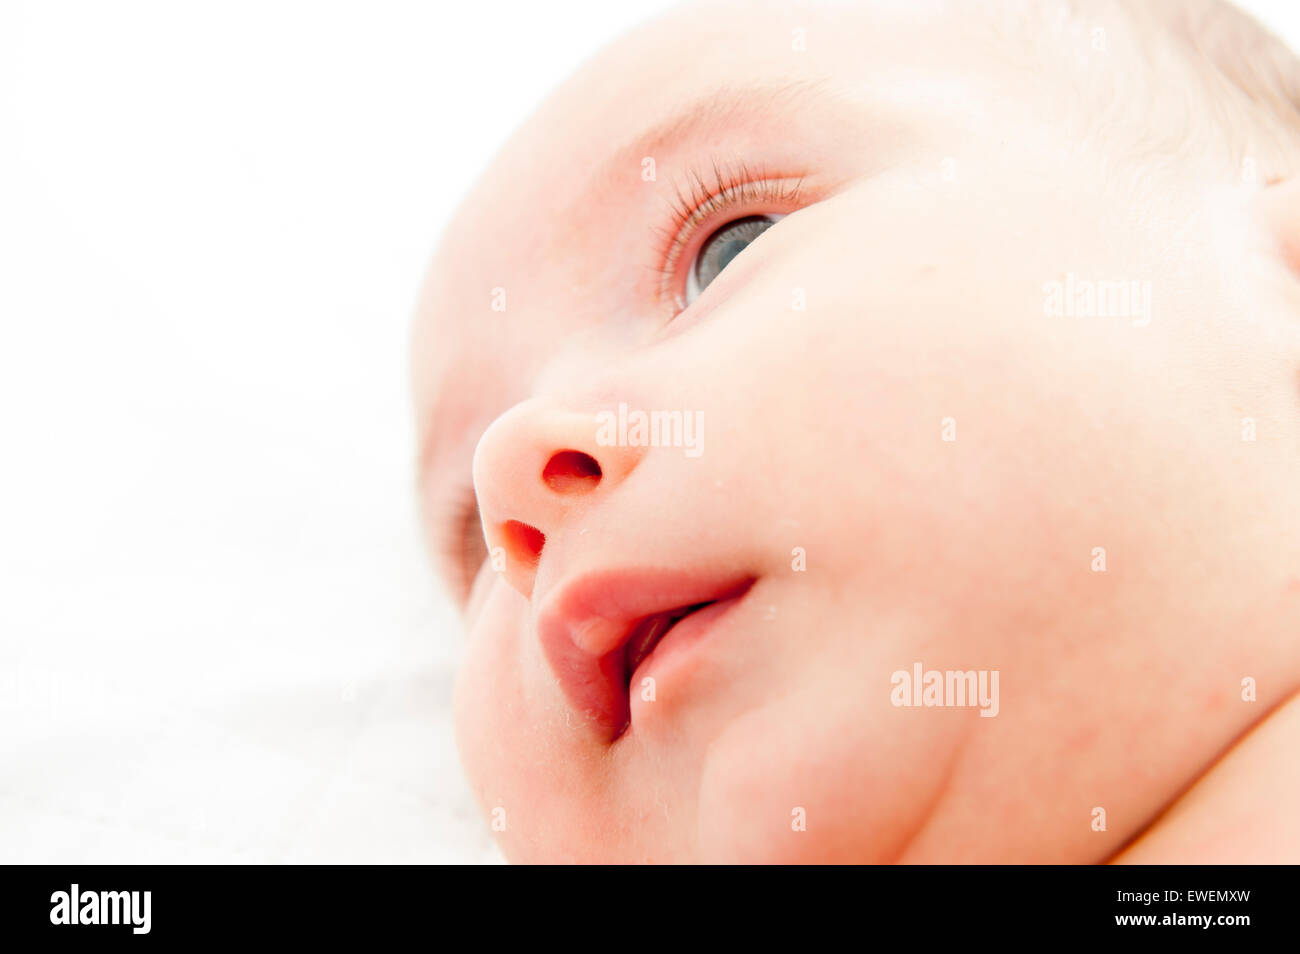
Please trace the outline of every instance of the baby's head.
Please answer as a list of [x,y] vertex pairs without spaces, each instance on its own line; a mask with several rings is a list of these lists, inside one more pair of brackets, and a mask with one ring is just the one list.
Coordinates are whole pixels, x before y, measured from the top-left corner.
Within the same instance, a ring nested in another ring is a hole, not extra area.
[[[1279,678],[1259,690],[1264,706],[1300,683],[1290,581],[1298,574],[1296,292],[1291,253],[1300,246],[1298,74],[1289,53],[1239,12],[1213,1],[906,3],[687,6],[620,40],[560,89],[506,147],[451,224],[427,279],[413,345],[423,507],[443,574],[464,603],[468,637],[456,702],[458,740],[468,776],[508,858],[519,860],[1096,860],[1114,853],[1258,713],[1229,706],[1242,676],[1264,667]],[[1087,824],[1094,805],[1108,805],[1109,831]]]

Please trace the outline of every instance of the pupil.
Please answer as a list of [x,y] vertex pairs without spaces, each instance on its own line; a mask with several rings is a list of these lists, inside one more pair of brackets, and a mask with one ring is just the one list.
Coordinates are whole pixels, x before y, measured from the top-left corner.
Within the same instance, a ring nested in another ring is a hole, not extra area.
[[718,253],[717,260],[717,271],[720,272],[749,244],[749,240],[732,239],[723,244]]
[[752,216],[735,221],[718,231],[707,243],[697,262],[695,272],[699,290],[703,290],[724,268],[763,232],[773,224],[774,220],[765,216]]

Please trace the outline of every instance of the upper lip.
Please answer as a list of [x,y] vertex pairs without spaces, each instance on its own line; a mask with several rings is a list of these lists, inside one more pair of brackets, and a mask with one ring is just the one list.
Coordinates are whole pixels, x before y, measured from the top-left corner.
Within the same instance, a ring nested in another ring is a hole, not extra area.
[[[543,651],[569,702],[589,717],[600,735],[608,742],[620,737],[630,719],[628,643],[636,635],[655,639],[663,634],[647,633],[644,624],[659,617],[675,617],[670,624],[701,606],[742,595],[754,581],[754,577],[733,573],[649,568],[599,571],[567,579],[540,602],[537,617],[537,633]],[[632,662],[633,666],[644,653],[642,646]],[[668,627],[662,624],[655,628],[665,631]]]

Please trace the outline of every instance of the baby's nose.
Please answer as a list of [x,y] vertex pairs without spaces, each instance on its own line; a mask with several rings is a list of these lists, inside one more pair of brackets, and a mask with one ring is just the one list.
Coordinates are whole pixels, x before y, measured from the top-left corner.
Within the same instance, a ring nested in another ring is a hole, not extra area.
[[543,399],[532,399],[515,406],[491,424],[478,442],[473,461],[473,478],[490,559],[512,587],[530,598],[538,567],[548,539],[556,536],[578,507],[590,505],[618,485],[634,470],[640,457],[639,447],[599,446],[597,414],[565,410]]

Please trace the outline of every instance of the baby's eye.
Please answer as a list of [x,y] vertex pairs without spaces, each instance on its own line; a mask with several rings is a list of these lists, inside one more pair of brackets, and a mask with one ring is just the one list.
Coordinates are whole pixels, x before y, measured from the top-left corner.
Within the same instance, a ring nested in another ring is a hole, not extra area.
[[470,590],[479,570],[488,557],[481,527],[477,502],[471,483],[466,483],[455,493],[447,495],[444,512],[436,522],[439,531],[438,550],[440,565],[451,585],[456,598],[463,603]]
[[731,261],[760,235],[783,216],[777,215],[755,215],[734,220],[718,229],[703,243],[688,271],[684,303],[689,306]]

